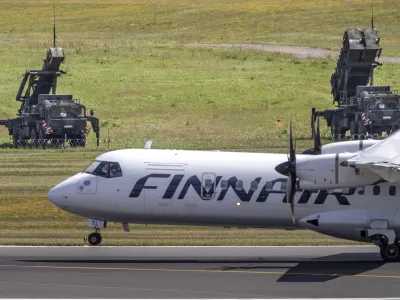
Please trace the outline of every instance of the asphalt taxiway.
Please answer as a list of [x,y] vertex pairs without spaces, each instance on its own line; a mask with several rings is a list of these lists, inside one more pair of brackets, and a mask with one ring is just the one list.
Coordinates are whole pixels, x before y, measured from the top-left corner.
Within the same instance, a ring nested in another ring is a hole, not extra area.
[[375,246],[349,247],[343,247],[0,247],[0,298],[186,298],[333,298],[356,297],[400,297],[400,263],[384,263],[379,256],[378,250]]

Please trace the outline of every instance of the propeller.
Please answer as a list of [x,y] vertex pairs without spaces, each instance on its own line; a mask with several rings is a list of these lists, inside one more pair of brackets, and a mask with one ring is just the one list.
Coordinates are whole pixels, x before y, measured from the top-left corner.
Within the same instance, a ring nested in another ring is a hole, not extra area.
[[317,129],[315,134],[314,135],[314,148],[308,149],[302,152],[302,154],[315,155],[320,155],[321,153],[321,140],[320,131],[319,118],[318,116],[317,123]]
[[277,172],[283,175],[288,176],[287,186],[286,199],[288,205],[290,202],[290,207],[292,215],[292,221],[295,225],[294,208],[294,198],[296,191],[296,185],[297,181],[296,172],[296,162],[295,145],[293,144],[292,129],[292,122],[290,122],[289,129],[289,148],[290,146],[289,152],[288,161],[282,163],[276,166],[275,169]]

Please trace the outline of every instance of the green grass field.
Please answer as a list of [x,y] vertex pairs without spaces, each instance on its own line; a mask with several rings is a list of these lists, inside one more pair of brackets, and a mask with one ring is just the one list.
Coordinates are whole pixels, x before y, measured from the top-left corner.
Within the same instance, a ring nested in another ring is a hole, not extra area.
[[[46,194],[51,186],[80,170],[102,151],[107,151],[107,131],[112,141],[110,149],[129,147],[142,147],[147,139],[153,139],[153,148],[208,149],[231,149],[259,151],[270,151],[287,146],[286,132],[288,123],[292,118],[298,147],[309,147],[311,106],[320,109],[332,107],[332,98],[330,94],[330,77],[336,65],[336,57],[329,59],[297,59],[287,55],[231,48],[227,49],[192,48],[183,44],[198,43],[253,43],[312,46],[340,50],[344,30],[349,27],[370,27],[370,2],[358,0],[320,1],[293,0],[249,1],[222,0],[218,1],[134,1],[112,0],[78,1],[57,1],[58,46],[63,47],[67,60],[62,66],[67,73],[58,82],[58,93],[71,93],[88,107],[94,109],[101,122],[102,147],[97,150],[93,143],[84,150],[65,149],[38,151],[1,148],[0,201],[0,244],[79,244],[84,242],[79,236],[87,235],[84,220],[64,213],[47,201]],[[4,0],[0,5],[0,118],[14,117],[19,106],[15,98],[25,69],[41,69],[46,50],[52,43],[52,1],[18,1]],[[106,244],[133,244],[142,245],[165,244],[238,244],[242,245],[350,243],[304,231],[286,232],[271,230],[250,230],[156,226],[138,226],[130,233],[118,233],[120,226],[112,226],[105,234]],[[375,1],[375,23],[380,34],[383,55],[400,56],[400,18],[397,0]],[[387,84],[398,90],[400,86],[399,65],[385,64],[376,71],[375,84]],[[6,129],[0,127],[0,145],[9,140]],[[323,125],[323,133],[329,132]]]

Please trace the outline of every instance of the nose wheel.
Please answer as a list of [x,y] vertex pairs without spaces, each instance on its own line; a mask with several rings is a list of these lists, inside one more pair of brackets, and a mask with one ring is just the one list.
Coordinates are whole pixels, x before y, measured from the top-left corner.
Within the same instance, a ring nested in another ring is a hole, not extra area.
[[100,234],[100,229],[102,228],[106,228],[107,222],[107,221],[102,220],[88,219],[87,222],[87,226],[95,229],[95,232],[91,233],[87,238],[88,243],[93,246],[99,245],[101,243],[102,239],[101,235]]
[[88,237],[88,241],[90,245],[95,246],[100,244],[102,240],[101,234],[98,232],[95,232],[91,233]]

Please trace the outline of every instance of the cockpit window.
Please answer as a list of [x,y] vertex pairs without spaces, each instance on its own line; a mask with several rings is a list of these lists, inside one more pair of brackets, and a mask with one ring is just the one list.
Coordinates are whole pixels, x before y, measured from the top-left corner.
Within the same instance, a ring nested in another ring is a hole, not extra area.
[[122,177],[122,172],[120,166],[118,162],[95,161],[94,161],[88,168],[86,168],[84,172],[87,173],[107,178]]
[[74,118],[83,116],[84,114],[82,107],[78,106],[52,106],[51,109],[50,114],[52,118]]
[[370,108],[378,110],[379,109],[397,109],[399,106],[399,98],[395,96],[390,96],[380,97],[376,96],[378,97],[371,97],[369,101],[370,101]]
[[109,172],[109,162],[104,162],[103,160],[98,166],[92,173],[93,175],[97,175],[102,177],[106,177],[107,179]]
[[89,173],[91,174],[98,166],[101,162],[102,161],[93,161],[84,171],[85,173]]
[[110,166],[109,175],[110,178],[117,177],[122,177],[122,173],[121,169],[119,165],[119,163],[115,162],[110,162]]

